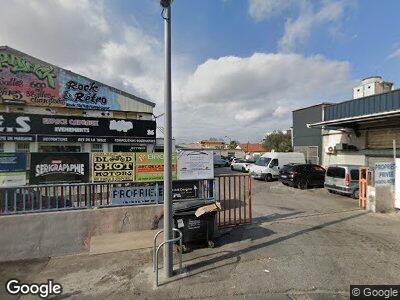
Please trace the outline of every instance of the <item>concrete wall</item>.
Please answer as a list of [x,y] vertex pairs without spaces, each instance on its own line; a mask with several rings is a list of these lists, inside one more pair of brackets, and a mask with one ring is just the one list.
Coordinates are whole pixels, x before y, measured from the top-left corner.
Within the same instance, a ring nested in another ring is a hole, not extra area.
[[159,222],[163,214],[163,205],[148,205],[146,206],[136,206],[81,210],[39,213],[22,215],[4,216],[0,216],[0,226],[1,230],[0,239],[0,261],[7,261],[64,255],[84,252],[89,250],[90,240],[92,236],[108,233],[118,233],[159,228]]

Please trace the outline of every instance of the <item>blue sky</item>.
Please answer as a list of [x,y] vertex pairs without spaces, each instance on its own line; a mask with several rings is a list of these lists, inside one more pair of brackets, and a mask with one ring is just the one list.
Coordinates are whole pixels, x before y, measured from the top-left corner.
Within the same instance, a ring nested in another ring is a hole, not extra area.
[[[245,142],[259,141],[269,131],[289,128],[291,124],[291,110],[324,101],[338,101],[351,99],[353,87],[364,77],[378,75],[398,86],[400,81],[400,25],[400,2],[396,0],[280,0],[175,0],[173,4],[173,75],[174,135],[181,143],[212,137],[222,138],[226,136]],[[15,1],[0,0],[0,4],[9,8],[0,12],[4,25],[0,30],[0,42],[30,54],[156,102],[156,113],[163,112],[163,27],[158,0],[47,0]],[[14,20],[17,15],[24,15],[24,19]]]

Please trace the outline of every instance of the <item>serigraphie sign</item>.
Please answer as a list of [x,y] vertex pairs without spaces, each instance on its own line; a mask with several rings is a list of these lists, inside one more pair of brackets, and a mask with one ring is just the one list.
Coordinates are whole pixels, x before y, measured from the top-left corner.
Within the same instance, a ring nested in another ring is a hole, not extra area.
[[38,142],[76,142],[117,143],[143,143],[145,144],[154,143],[156,136],[156,122],[151,120],[119,119],[60,116],[10,113],[0,113],[0,136],[15,138],[19,136],[26,138],[37,136]]
[[[136,153],[136,181],[142,182],[147,181],[162,181],[164,177],[163,178],[164,172],[164,157],[163,153]],[[176,162],[177,162],[176,158],[176,154],[174,152],[172,159],[172,178],[173,180],[177,179],[177,172],[176,174],[177,167]]]
[[395,177],[395,163],[389,162],[383,162],[381,163],[376,163],[375,166],[375,186],[385,186],[394,185]]
[[92,153],[92,177],[94,182],[109,182],[130,181],[134,181],[135,169],[135,153],[123,153],[125,152],[117,153]]
[[180,151],[178,154],[178,168],[177,177],[179,180],[198,179],[214,179],[213,155],[213,151],[206,151],[200,150],[198,151]]
[[60,183],[72,183],[89,182],[89,153],[31,153],[30,174],[30,184]]
[[8,187],[21,186],[26,184],[26,176],[27,158],[25,153],[0,153],[0,187]]

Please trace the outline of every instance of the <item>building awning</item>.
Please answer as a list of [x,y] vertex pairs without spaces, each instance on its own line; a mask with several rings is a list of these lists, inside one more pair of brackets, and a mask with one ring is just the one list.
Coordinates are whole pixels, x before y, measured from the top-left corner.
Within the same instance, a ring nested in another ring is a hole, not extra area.
[[332,120],[318,122],[316,123],[307,124],[307,128],[323,128],[327,129],[350,128],[358,128],[361,126],[370,127],[374,127],[378,124],[394,122],[399,124],[400,116],[400,110],[396,110],[392,111],[382,112],[365,115],[355,116],[351,117]]

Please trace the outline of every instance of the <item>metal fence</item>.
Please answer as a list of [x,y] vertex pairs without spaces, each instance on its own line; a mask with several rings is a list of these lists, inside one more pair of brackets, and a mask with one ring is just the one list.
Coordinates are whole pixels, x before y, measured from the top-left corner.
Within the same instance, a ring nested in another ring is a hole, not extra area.
[[246,224],[250,224],[252,221],[252,197],[251,193],[252,185],[252,178],[247,174],[242,174],[240,175],[226,175],[216,176],[216,200],[220,202],[222,208],[218,215],[218,227],[222,228]]
[[[116,182],[118,183],[93,183],[59,184],[34,185],[0,189],[0,215],[26,213],[31,213],[47,211],[67,210],[76,209],[85,209],[99,207],[156,204],[163,202],[162,187],[162,182],[150,183]],[[139,195],[140,200],[136,200],[116,203],[115,198],[115,191],[121,188],[136,188],[138,187],[153,187],[155,193],[151,195]],[[215,193],[214,180],[200,180],[196,199],[215,200]]]

